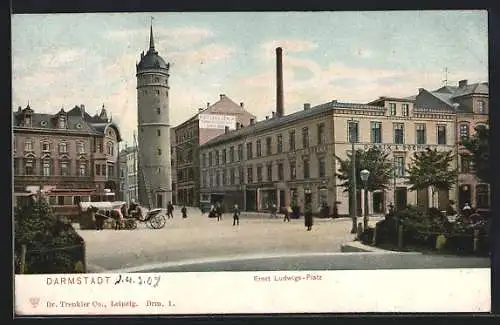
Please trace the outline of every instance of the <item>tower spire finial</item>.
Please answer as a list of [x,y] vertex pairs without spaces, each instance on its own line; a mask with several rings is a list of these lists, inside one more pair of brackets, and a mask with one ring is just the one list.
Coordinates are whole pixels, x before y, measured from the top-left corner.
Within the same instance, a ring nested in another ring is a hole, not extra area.
[[152,25],[154,17],[151,16],[150,34],[150,50],[153,50],[153,52],[155,48],[154,44],[153,29]]

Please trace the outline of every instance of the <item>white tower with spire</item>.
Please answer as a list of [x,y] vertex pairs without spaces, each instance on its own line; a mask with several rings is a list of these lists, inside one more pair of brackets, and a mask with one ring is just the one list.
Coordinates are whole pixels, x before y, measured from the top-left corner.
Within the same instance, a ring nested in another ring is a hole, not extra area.
[[151,23],[149,48],[146,53],[142,52],[140,62],[136,64],[138,115],[137,143],[138,147],[138,176],[139,199],[141,204],[148,205],[150,197],[154,207],[161,207],[165,208],[167,203],[172,200],[171,162],[170,141],[169,96],[169,65],[158,54],[155,48],[152,25]]

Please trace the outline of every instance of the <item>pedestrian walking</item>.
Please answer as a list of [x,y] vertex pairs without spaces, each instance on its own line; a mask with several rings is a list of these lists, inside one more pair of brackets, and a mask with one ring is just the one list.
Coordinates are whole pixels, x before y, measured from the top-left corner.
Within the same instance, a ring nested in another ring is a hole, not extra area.
[[272,204],[271,209],[271,214],[270,218],[277,218],[277,208],[276,204]]
[[237,204],[234,205],[233,216],[233,226],[238,225],[239,227],[239,220],[240,212],[239,208]]
[[181,207],[182,218],[187,218],[187,209],[185,205],[183,205],[182,209]]
[[308,205],[307,203],[305,209],[304,214],[305,226],[307,229],[307,231],[311,231],[313,223],[313,221],[312,208],[310,202]]
[[292,210],[290,206],[288,204],[286,207],[285,205],[283,212],[284,210],[284,217],[283,222],[287,222],[286,221],[290,222],[290,216],[292,212]]
[[223,220],[222,219],[222,208],[220,203],[219,201],[216,205],[216,210],[215,212],[217,217],[217,221]]
[[168,220],[169,218],[173,218],[173,215],[174,207],[170,201],[169,201],[167,205],[167,216]]

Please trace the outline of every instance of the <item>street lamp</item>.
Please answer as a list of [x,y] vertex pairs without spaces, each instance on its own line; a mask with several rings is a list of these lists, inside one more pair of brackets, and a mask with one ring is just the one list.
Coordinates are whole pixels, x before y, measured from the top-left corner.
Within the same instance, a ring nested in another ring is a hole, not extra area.
[[356,140],[355,135],[355,127],[354,120],[355,119],[351,118],[348,123],[349,133],[349,141],[351,144],[351,155],[352,153],[351,160],[351,198],[352,210],[351,208],[352,225],[351,234],[357,233],[357,198],[356,169],[356,159],[355,144]]
[[368,226],[368,220],[366,203],[367,201],[367,182],[370,175],[370,171],[364,169],[360,171],[360,177],[363,182],[364,187],[363,196],[363,200],[362,204],[363,210],[363,229],[367,230]]

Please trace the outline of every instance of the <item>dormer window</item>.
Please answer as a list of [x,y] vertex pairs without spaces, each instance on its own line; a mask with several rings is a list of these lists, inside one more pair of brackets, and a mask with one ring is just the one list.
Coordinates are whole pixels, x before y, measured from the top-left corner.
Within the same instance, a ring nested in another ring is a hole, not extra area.
[[64,142],[62,143],[60,143],[59,146],[59,153],[66,153],[68,152],[67,148],[67,144]]
[[402,104],[402,115],[406,117],[410,116],[409,115],[409,104]]
[[58,123],[58,128],[66,128],[66,120],[65,116],[59,116]]
[[27,127],[31,127],[31,122],[32,120],[31,115],[25,115],[24,120],[24,126]]

